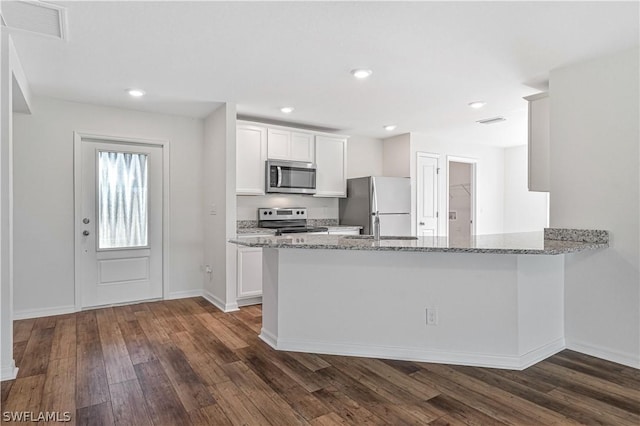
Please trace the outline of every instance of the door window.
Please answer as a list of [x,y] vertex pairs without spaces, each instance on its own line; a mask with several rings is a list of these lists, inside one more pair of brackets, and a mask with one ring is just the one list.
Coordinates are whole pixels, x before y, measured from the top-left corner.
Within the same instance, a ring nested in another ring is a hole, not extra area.
[[148,246],[148,199],[147,154],[105,151],[98,151],[98,235],[98,249],[132,248]]

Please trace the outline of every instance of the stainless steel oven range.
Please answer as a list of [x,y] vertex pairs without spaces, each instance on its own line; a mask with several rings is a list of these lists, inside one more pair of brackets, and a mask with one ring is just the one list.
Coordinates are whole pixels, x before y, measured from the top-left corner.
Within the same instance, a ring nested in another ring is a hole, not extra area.
[[259,224],[260,227],[265,228],[275,229],[277,235],[296,233],[327,233],[328,227],[320,227],[312,226],[307,223],[307,209],[303,207],[298,208],[258,208]]

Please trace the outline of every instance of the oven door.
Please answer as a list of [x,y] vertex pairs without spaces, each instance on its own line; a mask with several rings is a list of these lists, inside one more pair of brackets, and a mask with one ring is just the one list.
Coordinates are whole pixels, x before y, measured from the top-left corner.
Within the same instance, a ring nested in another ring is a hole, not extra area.
[[316,194],[316,167],[314,163],[281,161],[272,161],[270,160],[266,162],[266,192],[271,193],[283,193],[312,194]]

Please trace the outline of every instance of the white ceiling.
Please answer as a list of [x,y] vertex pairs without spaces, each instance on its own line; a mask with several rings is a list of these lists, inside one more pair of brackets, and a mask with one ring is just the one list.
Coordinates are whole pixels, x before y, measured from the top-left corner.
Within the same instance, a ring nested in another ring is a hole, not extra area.
[[[53,2],[67,7],[68,42],[14,31],[15,44],[34,94],[64,99],[203,118],[221,102],[237,103],[238,113],[337,129],[344,133],[382,138],[411,131],[428,133],[437,138],[501,146],[526,144],[526,104],[522,97],[543,90],[551,69],[639,45],[639,2],[176,2]],[[366,81],[356,81],[348,72],[355,67],[370,67],[375,73]],[[148,92],[143,99],[131,99],[123,89],[136,86]],[[483,127],[474,121],[500,115],[508,121]],[[471,110],[466,103],[477,100],[487,101],[485,109]],[[278,109],[286,104],[296,107],[294,112],[286,117]],[[399,124],[395,132],[386,132],[381,126],[391,123]]]

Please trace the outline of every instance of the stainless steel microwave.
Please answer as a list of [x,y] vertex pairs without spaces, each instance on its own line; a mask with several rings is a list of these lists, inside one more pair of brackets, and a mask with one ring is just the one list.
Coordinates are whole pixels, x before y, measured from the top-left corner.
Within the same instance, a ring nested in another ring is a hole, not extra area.
[[316,165],[313,163],[275,160],[267,160],[266,165],[266,193],[273,193],[316,194]]

